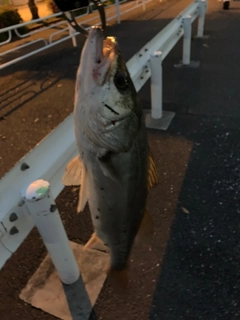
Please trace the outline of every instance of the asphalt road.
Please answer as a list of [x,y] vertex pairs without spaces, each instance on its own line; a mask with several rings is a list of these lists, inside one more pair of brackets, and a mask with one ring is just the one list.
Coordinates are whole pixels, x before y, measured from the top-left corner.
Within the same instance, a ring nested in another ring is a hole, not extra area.
[[[177,69],[173,66],[179,63],[182,47],[180,41],[163,63],[164,81],[164,109],[176,111],[176,116],[167,132],[149,130],[149,142],[157,163],[160,185],[151,192],[148,203],[149,210],[153,218],[155,231],[151,245],[135,246],[130,263],[130,291],[126,297],[118,297],[106,282],[94,308],[91,319],[114,320],[186,320],[240,320],[240,239],[239,235],[240,149],[240,92],[239,88],[240,78],[240,7],[239,2],[232,2],[230,11],[223,11],[221,3],[210,0],[206,22],[206,33],[210,38],[202,40],[192,39],[192,59],[201,61],[199,69]],[[55,127],[73,110],[74,79],[81,47],[72,48],[67,43],[50,51],[4,71],[0,80],[0,176],[10,169],[14,163]],[[0,320],[35,319],[53,320],[53,317],[22,302],[18,295],[45,256],[46,250],[35,228],[19,249],[0,271]],[[126,61],[187,5],[189,1],[169,1],[161,4],[157,2],[144,13],[137,12],[130,16],[119,26],[111,26],[111,34],[117,36]],[[85,243],[91,235],[92,228],[87,208],[81,215],[76,215],[77,191],[71,188],[65,188],[58,198],[57,202],[69,239],[79,243]],[[149,83],[138,93],[145,109],[150,107]]]

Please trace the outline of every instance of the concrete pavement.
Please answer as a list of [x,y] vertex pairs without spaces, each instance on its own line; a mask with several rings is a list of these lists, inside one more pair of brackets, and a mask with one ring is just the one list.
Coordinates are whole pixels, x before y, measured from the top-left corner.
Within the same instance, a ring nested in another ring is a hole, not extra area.
[[[202,40],[192,39],[192,59],[201,62],[198,69],[177,69],[173,66],[181,60],[182,42],[180,42],[163,62],[163,92],[164,110],[176,111],[176,116],[167,133],[149,129],[149,142],[156,161],[160,185],[150,193],[148,206],[154,222],[155,231],[151,245],[135,246],[130,262],[130,291],[126,297],[118,297],[106,283],[96,303],[91,319],[120,320],[240,320],[240,293],[240,224],[239,220],[240,166],[240,113],[239,102],[240,2],[232,2],[230,11],[223,11],[221,2],[210,0],[205,29],[210,38]],[[75,75],[83,40],[79,39],[80,48],[71,48],[67,43],[19,64],[7,70],[0,79],[1,122],[0,150],[4,150],[1,155],[1,170],[6,170],[27,151],[72,111]],[[5,294],[0,297],[0,319],[13,320],[20,316],[26,320],[53,320],[53,317],[22,303],[18,295],[47,253],[37,233],[34,229],[21,247],[0,272],[1,288]],[[171,0],[161,5],[157,2],[144,13],[138,13],[125,19],[121,25],[111,27],[108,33],[117,36],[126,61],[190,2]],[[82,215],[75,215],[78,190],[66,187],[56,201],[70,240],[84,244],[93,232],[87,208]],[[150,108],[149,83],[138,93],[144,108]]]

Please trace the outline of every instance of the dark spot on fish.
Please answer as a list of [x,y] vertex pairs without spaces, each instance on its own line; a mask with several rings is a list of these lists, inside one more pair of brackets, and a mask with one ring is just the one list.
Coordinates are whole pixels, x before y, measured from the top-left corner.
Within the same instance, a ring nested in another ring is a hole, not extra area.
[[114,125],[116,124],[116,121],[114,121],[110,122]]
[[109,210],[112,211],[112,209],[113,208],[109,207]]
[[100,208],[98,208],[97,209],[100,213]]
[[112,108],[108,105],[106,104],[103,105],[107,108],[113,113],[117,115],[119,115],[119,113],[117,112]]
[[100,190],[104,190],[103,186],[102,188],[101,186]]
[[95,219],[99,219],[99,216],[96,216]]
[[97,63],[100,64],[101,62],[101,60],[98,60]]

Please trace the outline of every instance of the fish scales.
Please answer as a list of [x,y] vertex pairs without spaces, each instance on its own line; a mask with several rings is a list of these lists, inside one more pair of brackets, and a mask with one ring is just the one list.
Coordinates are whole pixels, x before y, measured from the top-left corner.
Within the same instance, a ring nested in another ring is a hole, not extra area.
[[77,181],[81,184],[78,210],[82,210],[88,201],[95,233],[87,245],[99,239],[109,247],[111,259],[109,270],[109,277],[120,282],[124,282],[130,253],[137,233],[143,234],[144,228],[149,231],[151,228],[142,225],[151,222],[146,209],[147,195],[150,188],[158,183],[155,165],[149,150],[147,134],[145,126],[142,108],[138,101],[135,89],[125,63],[121,55],[115,38],[109,37],[104,40],[100,28],[91,28],[82,52],[79,69],[77,73],[74,115],[74,123],[76,140],[79,152],[79,159],[75,159],[67,168],[63,181],[68,185],[73,181]]

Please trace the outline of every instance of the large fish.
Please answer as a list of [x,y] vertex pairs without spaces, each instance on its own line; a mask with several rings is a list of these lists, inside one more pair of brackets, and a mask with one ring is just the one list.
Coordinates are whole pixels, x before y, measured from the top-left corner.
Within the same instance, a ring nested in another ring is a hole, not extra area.
[[95,232],[85,247],[89,246],[95,241],[101,240],[109,248],[111,261],[108,273],[113,284],[127,285],[127,268],[128,260],[134,240],[137,234],[141,237],[149,234],[152,230],[151,219],[146,208],[147,196],[149,189],[158,183],[155,165],[150,153],[142,109],[138,101],[136,92],[125,63],[122,58],[115,38],[109,36],[104,40],[101,30],[97,27],[93,27],[90,31],[82,52],[79,68],[77,72],[74,115],[75,133],[79,154],[67,167],[63,180],[64,185],[81,185],[79,198],[78,211],[82,211],[88,201]]

